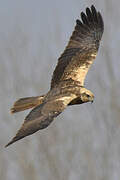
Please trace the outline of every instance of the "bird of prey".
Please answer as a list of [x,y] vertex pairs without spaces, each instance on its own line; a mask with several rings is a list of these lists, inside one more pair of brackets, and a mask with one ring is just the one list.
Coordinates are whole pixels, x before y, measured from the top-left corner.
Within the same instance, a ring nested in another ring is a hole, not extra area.
[[11,113],[16,113],[28,109],[33,108],[31,112],[27,115],[22,126],[18,131],[16,135],[6,146],[6,147],[15,142],[23,138],[49,126],[55,117],[59,115],[68,105],[82,104],[88,102],[93,102],[94,96],[92,92],[84,87],[84,81],[87,73],[95,58],[97,54],[104,29],[104,25],[102,17],[100,13],[96,9],[93,5],[90,8],[86,7],[86,13],[81,12],[81,20],[76,20],[76,25],[68,44],[58,60],[57,65],[53,73],[50,89],[47,94],[41,96],[33,97],[22,98],[15,102],[11,109]]

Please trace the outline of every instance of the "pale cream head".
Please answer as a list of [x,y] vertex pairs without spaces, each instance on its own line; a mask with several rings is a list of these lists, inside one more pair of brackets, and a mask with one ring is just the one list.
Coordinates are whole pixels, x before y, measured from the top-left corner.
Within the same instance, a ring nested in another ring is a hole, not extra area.
[[85,88],[82,88],[81,91],[81,98],[82,102],[93,102],[94,101],[94,97],[93,93]]

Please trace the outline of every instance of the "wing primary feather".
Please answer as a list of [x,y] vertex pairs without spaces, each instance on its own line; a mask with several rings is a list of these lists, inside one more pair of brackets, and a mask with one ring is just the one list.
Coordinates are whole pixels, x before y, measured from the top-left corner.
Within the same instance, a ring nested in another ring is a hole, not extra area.
[[89,25],[89,23],[87,17],[84,12],[81,12],[81,18],[84,24]]
[[[93,18],[95,22],[98,22],[97,12],[95,8],[92,4],[91,9],[93,15]],[[86,12],[88,12],[86,11]],[[89,9],[89,8],[88,8]],[[90,11],[90,10],[89,10]]]
[[98,22],[101,29],[101,37],[102,35],[102,34],[104,30],[104,23],[101,15],[99,11],[98,13]]
[[81,21],[78,19],[77,18],[76,23],[77,25],[82,26],[83,25]]
[[90,22],[93,22],[93,16],[89,8],[86,8],[86,12],[89,23],[90,25]]

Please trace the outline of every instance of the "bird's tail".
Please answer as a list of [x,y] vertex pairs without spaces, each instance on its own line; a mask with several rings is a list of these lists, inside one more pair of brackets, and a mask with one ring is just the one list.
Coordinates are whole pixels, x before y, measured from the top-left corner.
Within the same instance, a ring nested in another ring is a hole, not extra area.
[[35,107],[39,105],[43,102],[45,96],[43,94],[42,96],[30,97],[22,98],[16,101],[10,111],[12,112],[10,113],[14,113],[22,111]]

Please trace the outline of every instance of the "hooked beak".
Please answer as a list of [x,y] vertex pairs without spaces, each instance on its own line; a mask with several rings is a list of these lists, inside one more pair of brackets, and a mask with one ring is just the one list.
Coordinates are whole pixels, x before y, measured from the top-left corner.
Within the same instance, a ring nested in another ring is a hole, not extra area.
[[90,97],[90,99],[89,99],[92,104],[94,100],[94,97]]
[[91,102],[92,105],[93,101],[93,99]]

